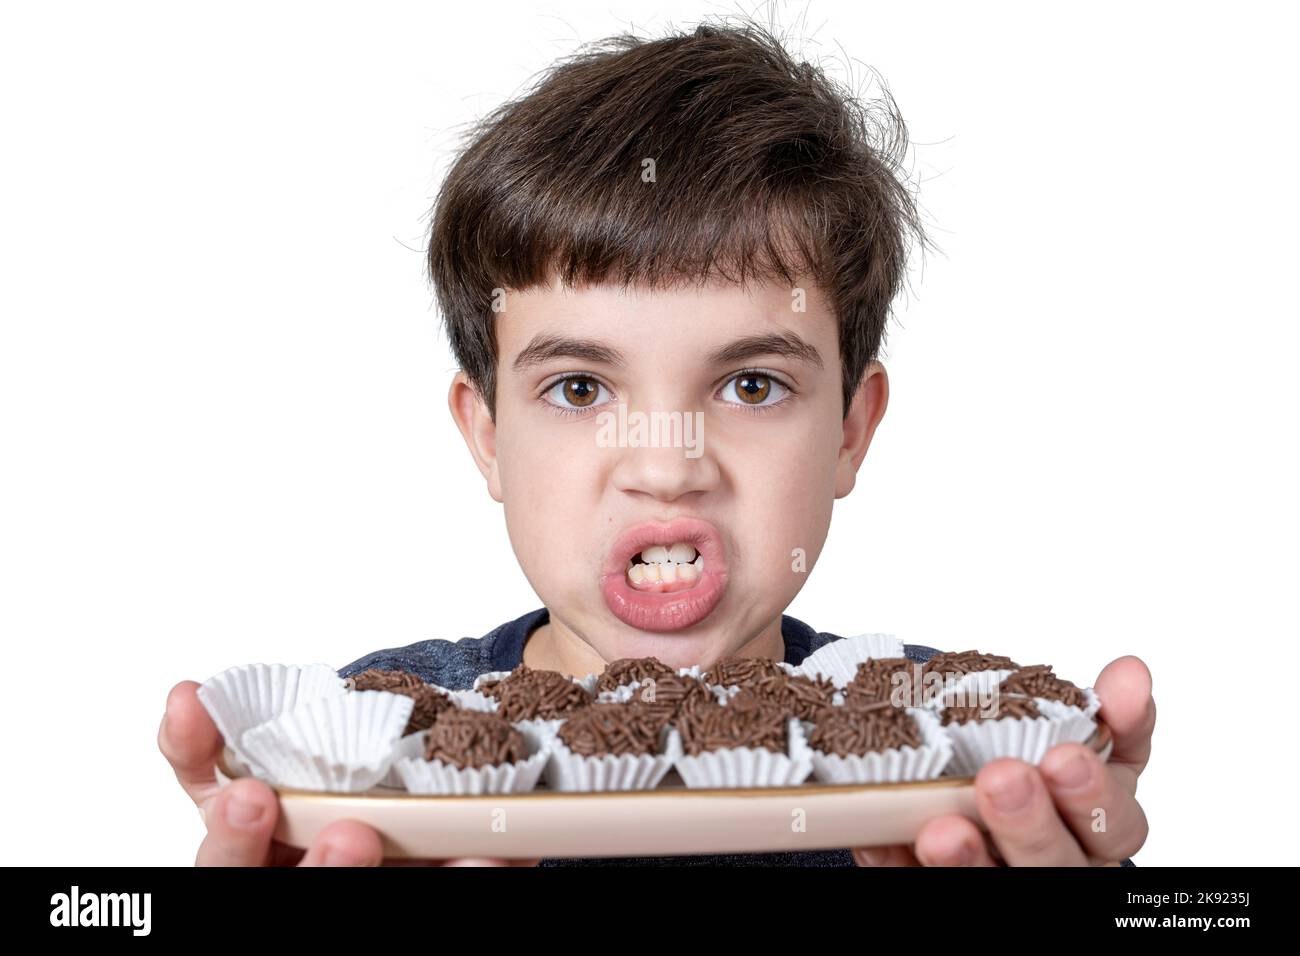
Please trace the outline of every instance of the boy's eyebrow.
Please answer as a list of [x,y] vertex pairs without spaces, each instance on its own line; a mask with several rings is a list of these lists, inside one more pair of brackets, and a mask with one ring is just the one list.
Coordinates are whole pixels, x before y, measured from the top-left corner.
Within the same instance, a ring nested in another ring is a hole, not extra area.
[[716,365],[729,364],[769,354],[778,355],[807,363],[819,369],[823,368],[823,362],[816,348],[792,331],[779,333],[759,334],[740,338],[710,353],[707,357],[709,364]]
[[518,354],[513,363],[513,370],[520,371],[558,357],[569,357],[621,367],[626,363],[620,350],[596,341],[543,333],[535,336],[525,348]]
[[[707,354],[707,362],[712,365],[729,364],[768,354],[779,355],[807,363],[819,369],[823,368],[823,362],[817,349],[794,332],[787,331],[780,333],[759,334],[740,338]],[[539,334],[514,358],[513,367],[517,372],[557,357],[568,357],[620,367],[626,364],[624,356],[619,350],[600,342],[550,334]]]

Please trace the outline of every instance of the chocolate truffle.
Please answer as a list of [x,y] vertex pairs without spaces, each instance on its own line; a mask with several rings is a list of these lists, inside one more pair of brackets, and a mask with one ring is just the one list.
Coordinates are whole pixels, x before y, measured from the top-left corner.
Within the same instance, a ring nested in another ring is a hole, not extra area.
[[814,750],[839,756],[860,755],[908,746],[920,747],[923,742],[921,731],[914,718],[906,709],[886,701],[845,706],[831,706],[822,708],[814,717],[814,727],[809,737],[809,744]]
[[1086,709],[1088,702],[1083,691],[1071,682],[1055,675],[1050,665],[1032,665],[1018,670],[1003,680],[1000,685],[1000,692],[1004,694],[1019,694],[1031,697],[1043,698]]
[[756,677],[749,683],[743,686],[761,696],[767,698],[782,707],[786,714],[808,719],[819,709],[832,704],[835,688],[833,683],[828,677],[811,678],[804,675],[791,675],[780,669]]
[[[896,658],[873,658],[859,663],[855,676],[844,688],[845,702],[851,701],[867,704],[890,700],[897,686],[902,688],[909,703],[915,702],[916,696],[912,693],[911,683],[920,678],[923,693],[921,703],[927,702],[940,693],[939,687],[926,687],[925,672],[912,661],[904,657]],[[905,674],[906,683],[895,684],[895,674]]]
[[656,754],[659,750],[660,733],[665,724],[661,716],[639,702],[596,702],[570,713],[561,725],[558,734],[559,738],[572,753],[582,756],[594,756],[630,754]]
[[651,678],[636,688],[631,699],[666,721],[672,721],[686,708],[700,702],[713,702],[716,698],[706,685],[698,679],[673,673],[659,678]]
[[676,676],[676,671],[652,656],[637,658],[623,658],[611,662],[602,674],[596,686],[597,692],[610,691],[622,686],[650,678],[660,679],[667,676]]
[[359,691],[368,690],[379,690],[399,693],[420,689],[427,685],[416,675],[405,671],[371,668],[349,677],[351,689]]
[[990,717],[983,715],[984,707],[979,703],[955,706],[946,706],[941,713],[941,722],[943,726],[1006,718],[1036,718],[1042,716],[1032,698],[1005,694],[1000,694],[997,699],[996,713]]
[[743,687],[758,679],[775,675],[786,676],[786,672],[777,666],[777,662],[771,659],[754,657],[728,657],[716,663],[704,673],[703,678],[707,683],[722,686],[738,685]]
[[558,718],[577,708],[590,704],[593,698],[583,687],[559,672],[548,670],[533,669],[521,663],[504,679],[490,682],[479,688],[481,692],[496,699],[499,704],[498,713],[509,721]]
[[1004,669],[1018,669],[1019,665],[1006,656],[985,654],[977,650],[969,650],[960,652],[945,652],[934,655],[925,662],[922,672],[927,673],[935,671],[945,674],[963,675],[978,671]]
[[414,706],[402,735],[406,735],[429,728],[438,716],[446,710],[456,708],[455,700],[441,689],[426,683],[415,675],[404,671],[375,669],[371,668],[352,677],[351,689],[359,691],[378,690],[401,694],[413,698]]
[[491,712],[454,709],[441,713],[429,729],[425,752],[425,760],[436,760],[460,768],[478,768],[525,761],[529,756],[526,741],[522,733],[499,715]]
[[782,753],[788,750],[788,716],[781,706],[749,689],[743,689],[724,704],[716,701],[695,703],[683,710],[675,724],[681,735],[684,754],[693,755],[720,749],[745,747],[762,748]]

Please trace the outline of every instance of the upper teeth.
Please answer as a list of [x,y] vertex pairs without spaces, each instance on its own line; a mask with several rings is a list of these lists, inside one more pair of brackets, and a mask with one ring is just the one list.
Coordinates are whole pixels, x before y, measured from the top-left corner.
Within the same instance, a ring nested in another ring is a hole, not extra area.
[[656,545],[645,549],[639,554],[640,564],[634,558],[628,560],[627,571],[633,583],[656,582],[672,583],[679,579],[694,581],[703,572],[703,558],[692,545],[678,541],[670,546]]
[[664,564],[668,563],[683,564],[689,564],[694,562],[698,559],[696,549],[689,544],[678,542],[670,546],[656,545],[643,550],[640,555],[643,562]]

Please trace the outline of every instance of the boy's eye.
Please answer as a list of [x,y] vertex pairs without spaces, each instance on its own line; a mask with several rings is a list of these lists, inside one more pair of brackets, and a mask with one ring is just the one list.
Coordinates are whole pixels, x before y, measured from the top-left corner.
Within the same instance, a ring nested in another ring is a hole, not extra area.
[[737,375],[724,385],[721,393],[725,401],[729,392],[735,395],[737,400],[733,403],[751,406],[765,406],[779,403],[788,391],[787,387],[773,377],[760,373],[748,372]]
[[558,381],[546,391],[550,403],[564,409],[581,409],[594,407],[609,400],[597,401],[598,395],[605,390],[601,384],[592,378],[581,376],[573,376]]

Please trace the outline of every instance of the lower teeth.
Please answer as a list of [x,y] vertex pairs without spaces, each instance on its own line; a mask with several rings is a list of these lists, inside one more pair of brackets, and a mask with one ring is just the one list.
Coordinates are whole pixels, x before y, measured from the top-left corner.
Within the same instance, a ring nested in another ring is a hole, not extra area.
[[697,582],[703,571],[703,557],[698,555],[693,563],[664,562],[630,563],[627,573],[627,579],[634,587],[648,590],[661,588],[665,586],[691,585]]

